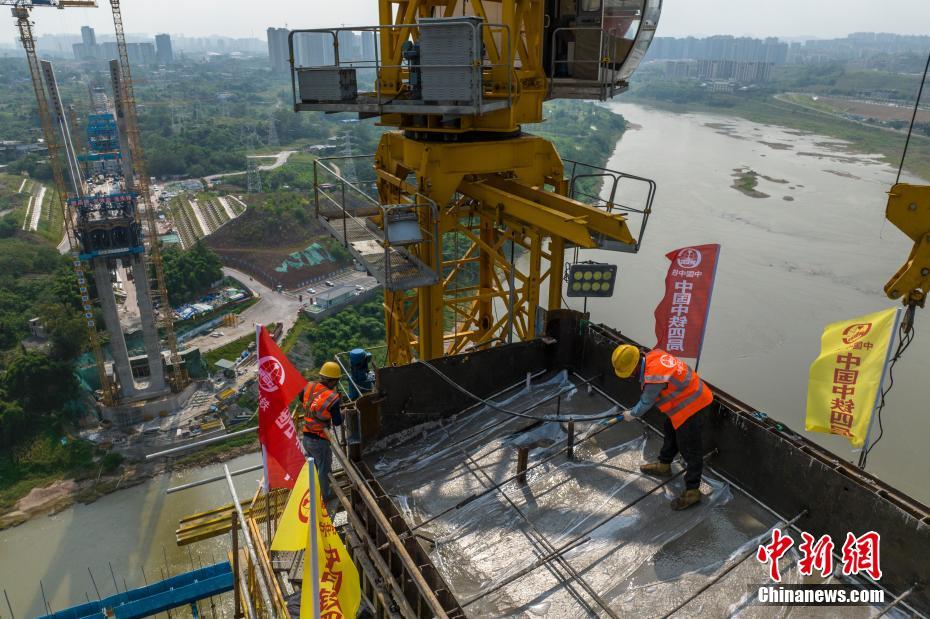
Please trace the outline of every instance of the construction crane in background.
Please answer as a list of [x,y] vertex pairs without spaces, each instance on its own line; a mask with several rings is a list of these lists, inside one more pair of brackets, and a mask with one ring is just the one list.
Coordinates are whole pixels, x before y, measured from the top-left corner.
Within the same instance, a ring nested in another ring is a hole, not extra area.
[[[65,204],[68,191],[63,172],[61,146],[50,112],[40,64],[37,56],[30,15],[32,9],[36,7],[67,8],[93,8],[97,6],[96,0],[0,0],[0,5],[12,6],[12,12],[25,53],[36,98],[39,116],[49,156],[49,163],[53,177],[56,199],[63,219],[64,231],[70,248],[77,248],[72,215]],[[89,286],[81,261],[75,256],[72,261],[83,305],[83,317],[87,330],[89,344],[94,358],[100,383],[103,403],[109,405],[115,403],[117,396],[115,386],[107,376],[105,362],[89,295]]]
[[[624,91],[653,38],[662,8],[662,0],[615,0],[611,2],[563,3],[551,0],[379,0],[379,26],[291,31],[289,42],[295,111],[357,112],[361,118],[380,117],[380,124],[400,129],[383,134],[373,162],[378,197],[376,201],[347,181],[338,164],[328,168],[315,186],[317,213],[323,224],[384,286],[388,363],[399,364],[432,359],[498,343],[540,337],[546,311],[561,309],[565,252],[573,247],[638,252],[655,193],[654,181],[561,158],[549,140],[522,132],[522,125],[543,122],[543,101],[561,98],[606,100]],[[603,291],[607,282],[600,279],[578,283],[592,293]],[[357,38],[373,52],[367,58],[358,54]],[[328,47],[316,61],[306,59],[322,45]],[[367,92],[358,88],[374,80]]]
[[119,95],[124,113],[133,174],[127,181],[133,183],[133,190],[138,193],[145,215],[145,255],[151,267],[147,271],[153,279],[151,286],[153,305],[160,306],[160,311],[156,314],[158,325],[165,337],[170,356],[169,361],[170,380],[173,391],[180,391],[189,381],[181,361],[167,291],[155,215],[155,202],[152,197],[137,115],[136,104],[123,22],[119,0],[110,0],[118,52],[119,78]]

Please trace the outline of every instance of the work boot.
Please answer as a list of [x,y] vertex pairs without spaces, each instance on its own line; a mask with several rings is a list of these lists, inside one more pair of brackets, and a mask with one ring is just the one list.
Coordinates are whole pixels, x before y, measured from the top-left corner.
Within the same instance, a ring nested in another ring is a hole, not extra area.
[[650,463],[645,463],[640,465],[640,471],[645,474],[662,477],[666,477],[671,476],[671,463],[653,462]]
[[701,493],[699,489],[686,489],[682,494],[671,502],[671,509],[678,511],[683,510],[696,504],[701,501]]

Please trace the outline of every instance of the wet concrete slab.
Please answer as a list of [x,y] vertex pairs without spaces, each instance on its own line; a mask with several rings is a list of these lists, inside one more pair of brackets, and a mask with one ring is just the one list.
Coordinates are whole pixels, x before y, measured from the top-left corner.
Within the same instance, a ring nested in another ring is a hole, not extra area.
[[[431,558],[471,617],[515,617],[664,616],[716,578],[721,580],[676,612],[675,617],[740,616],[871,616],[870,608],[825,608],[822,615],[805,608],[803,614],[791,613],[791,609],[755,606],[754,586],[765,582],[768,569],[753,558],[736,563],[770,536],[770,528],[781,523],[777,517],[709,471],[705,471],[702,504],[680,513],[670,509],[669,502],[684,488],[680,477],[655,491],[662,481],[639,473],[639,462],[656,458],[662,439],[640,423],[575,422],[574,460],[565,456],[569,424],[515,417],[483,405],[440,421],[419,425],[384,439],[367,451],[366,461],[413,528]],[[499,407],[536,416],[602,417],[616,411],[609,400],[583,386],[575,388],[570,376],[562,372],[513,389],[493,401]],[[526,485],[511,479],[516,473],[517,450],[529,448]],[[790,554],[781,560],[786,583],[801,582],[796,566],[798,556]],[[518,573],[567,547],[568,551],[516,579]]]

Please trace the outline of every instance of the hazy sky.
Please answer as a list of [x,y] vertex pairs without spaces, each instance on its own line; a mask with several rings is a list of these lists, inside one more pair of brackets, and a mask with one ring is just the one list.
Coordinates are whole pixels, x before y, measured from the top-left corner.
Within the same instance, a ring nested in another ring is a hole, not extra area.
[[[659,36],[704,36],[714,34],[729,34],[755,36],[808,36],[824,38],[840,37],[855,31],[875,31],[908,34],[930,34],[930,0],[883,0],[879,2],[859,0],[666,0],[659,30]],[[217,35],[264,38],[265,27],[286,25],[292,28],[309,28],[336,25],[369,25],[377,22],[376,0],[123,0],[124,22],[128,32],[148,33],[165,32],[195,36]],[[90,24],[105,34],[112,31],[108,0],[99,0],[101,9],[37,9],[35,13],[38,33],[76,32],[81,25]]]

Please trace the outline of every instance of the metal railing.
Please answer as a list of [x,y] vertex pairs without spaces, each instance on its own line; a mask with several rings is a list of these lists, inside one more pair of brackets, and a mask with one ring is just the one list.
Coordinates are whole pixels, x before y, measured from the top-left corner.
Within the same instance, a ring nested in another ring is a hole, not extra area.
[[[323,226],[388,290],[403,290],[435,284],[439,279],[439,273],[427,265],[413,252],[407,249],[408,245],[431,246],[433,264],[440,264],[441,246],[438,226],[439,214],[437,204],[419,192],[408,196],[409,202],[385,205],[364,190],[357,181],[346,179],[338,168],[337,160],[373,159],[374,155],[362,156],[323,158],[314,161],[314,204],[316,216]],[[387,229],[395,215],[405,213],[415,216],[422,239],[414,243],[393,242]],[[427,227],[421,222],[428,222]]]
[[[354,111],[365,114],[406,113],[467,115],[480,114],[509,107],[516,96],[520,81],[516,80],[510,29],[508,25],[453,18],[421,21],[415,24],[397,24],[357,27],[292,30],[287,38],[291,69],[292,99],[295,110]],[[421,39],[425,30],[452,29],[471,29],[466,38],[471,39],[471,54],[466,62],[456,63],[435,62],[410,50],[401,51],[401,64],[386,64],[381,55],[381,37],[389,37],[399,48],[406,42],[413,43]],[[312,79],[313,71],[355,69],[358,76],[373,78],[370,89],[360,90],[347,100],[305,100],[300,97],[301,72],[307,72],[307,79]],[[467,98],[449,100],[431,99],[423,93],[424,76],[428,82],[444,73],[459,76],[452,82],[459,87],[467,81],[470,85]],[[359,33],[373,42],[369,57],[349,56],[340,50],[340,33]],[[490,60],[489,45],[500,62]],[[317,37],[316,44],[307,43],[313,37]]]
[[[610,246],[610,241],[599,239],[603,249],[612,249],[632,253],[639,251],[651,213],[657,186],[653,180],[603,167],[565,159],[566,168],[570,171],[569,197],[606,211],[608,213],[621,212],[627,215],[627,222],[631,230],[636,226],[631,217],[639,219],[639,229],[635,237],[636,242],[632,247],[627,245]],[[595,192],[584,186],[584,180],[601,180]]]

